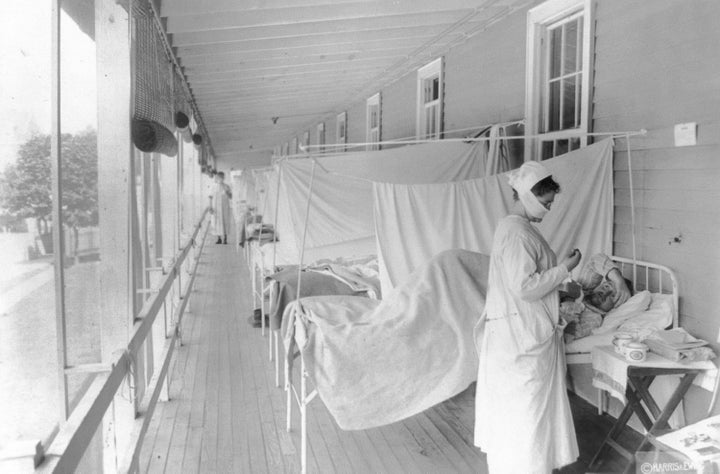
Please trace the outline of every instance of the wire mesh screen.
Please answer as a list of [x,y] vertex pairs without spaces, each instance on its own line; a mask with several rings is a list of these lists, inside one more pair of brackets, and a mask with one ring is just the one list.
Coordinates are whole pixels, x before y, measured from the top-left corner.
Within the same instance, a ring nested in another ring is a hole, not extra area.
[[173,78],[174,103],[175,117],[175,125],[179,128],[183,129],[187,127],[189,123],[189,118],[191,115],[191,109],[185,89],[183,85],[183,79],[177,71],[173,71]]
[[135,75],[134,118],[158,123],[167,129],[171,134],[174,129],[173,114],[175,108],[174,89],[173,79],[175,74],[173,70],[172,63],[167,56],[159,34],[154,25],[153,13],[145,0],[137,0],[132,3],[135,41]]

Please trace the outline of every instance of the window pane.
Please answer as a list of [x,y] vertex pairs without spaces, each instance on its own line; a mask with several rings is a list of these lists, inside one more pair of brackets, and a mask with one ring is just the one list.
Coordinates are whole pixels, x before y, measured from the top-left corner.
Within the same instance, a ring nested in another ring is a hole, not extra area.
[[554,131],[559,130],[560,122],[560,88],[561,82],[560,80],[549,83],[548,114],[548,122],[545,131]]
[[549,43],[550,41],[549,50],[550,56],[549,60],[550,66],[550,73],[549,78],[555,78],[561,75],[562,48],[562,27],[557,27],[549,31]]
[[553,157],[553,145],[554,145],[553,141],[543,141],[541,147],[541,159],[543,160],[548,159]]
[[575,150],[580,148],[580,139],[578,138],[573,138],[571,139],[570,140],[570,151]]
[[566,153],[569,151],[568,146],[569,146],[568,141],[569,140],[557,140],[556,143],[555,149],[554,156],[558,156]]
[[4,2],[4,13],[0,17],[0,56],[3,73],[0,77],[0,111],[6,122],[0,130],[0,270],[0,382],[0,451],[11,442],[22,440],[38,440],[48,435],[61,416],[56,336],[52,209],[50,140],[51,126],[51,1],[39,0],[31,2]]
[[578,41],[578,22],[582,20],[580,18],[564,25],[565,31],[564,48],[565,46],[564,57],[564,74],[576,72],[578,65],[577,57]]
[[575,128],[580,127],[581,123],[582,113],[582,73],[577,75],[576,84],[576,94],[575,98],[576,102],[575,113]]
[[576,77],[573,76],[566,78],[562,81],[563,85],[562,125],[562,129],[570,129],[576,126],[575,120],[576,116],[576,92],[575,87]]
[[436,100],[439,99],[439,77],[436,77],[432,79],[432,100]]
[[576,49],[576,70],[581,71],[583,66],[582,65],[582,57],[583,33],[584,17],[579,17],[577,21],[577,26]]

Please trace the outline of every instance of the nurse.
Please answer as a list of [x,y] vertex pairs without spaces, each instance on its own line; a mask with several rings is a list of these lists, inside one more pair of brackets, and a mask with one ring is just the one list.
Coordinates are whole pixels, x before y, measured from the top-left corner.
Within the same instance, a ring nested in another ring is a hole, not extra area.
[[544,238],[532,223],[541,221],[550,208],[560,187],[545,167],[538,162],[528,162],[509,174],[509,183],[513,190],[515,202],[509,215],[501,220],[495,232],[490,262],[487,300],[485,310],[476,328],[476,341],[479,357],[476,397],[475,444],[486,453],[490,473],[545,473],[576,461],[578,449],[565,383],[566,368],[563,343],[563,327],[559,318],[559,299],[557,287],[579,263],[581,256],[577,249],[558,264],[555,255]]

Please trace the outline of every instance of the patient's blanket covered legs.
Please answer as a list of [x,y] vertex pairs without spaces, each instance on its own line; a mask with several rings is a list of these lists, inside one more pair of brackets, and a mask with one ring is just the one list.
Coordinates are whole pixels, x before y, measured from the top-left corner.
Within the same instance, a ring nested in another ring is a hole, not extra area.
[[417,269],[406,282],[380,301],[357,297],[315,297],[300,299],[301,310],[296,316],[290,305],[283,318],[283,332],[289,354],[293,353],[293,341],[297,340],[320,396],[342,429],[365,429],[392,423],[418,413],[461,392],[477,377],[477,361],[472,330],[484,308],[488,265],[488,256],[464,250],[449,250],[438,255]]

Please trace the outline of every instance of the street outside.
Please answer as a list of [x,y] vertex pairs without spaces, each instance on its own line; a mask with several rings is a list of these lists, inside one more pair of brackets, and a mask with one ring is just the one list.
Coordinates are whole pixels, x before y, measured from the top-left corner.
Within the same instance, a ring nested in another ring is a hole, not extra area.
[[[26,262],[26,246],[33,242],[30,234],[0,233],[0,344],[0,449],[15,441],[38,440],[45,438],[59,420],[61,411],[56,330],[55,293],[52,259],[48,257]],[[75,265],[65,269],[66,316],[68,339],[68,359],[74,363],[95,362],[99,352],[99,326],[96,321],[98,301],[97,261]]]

